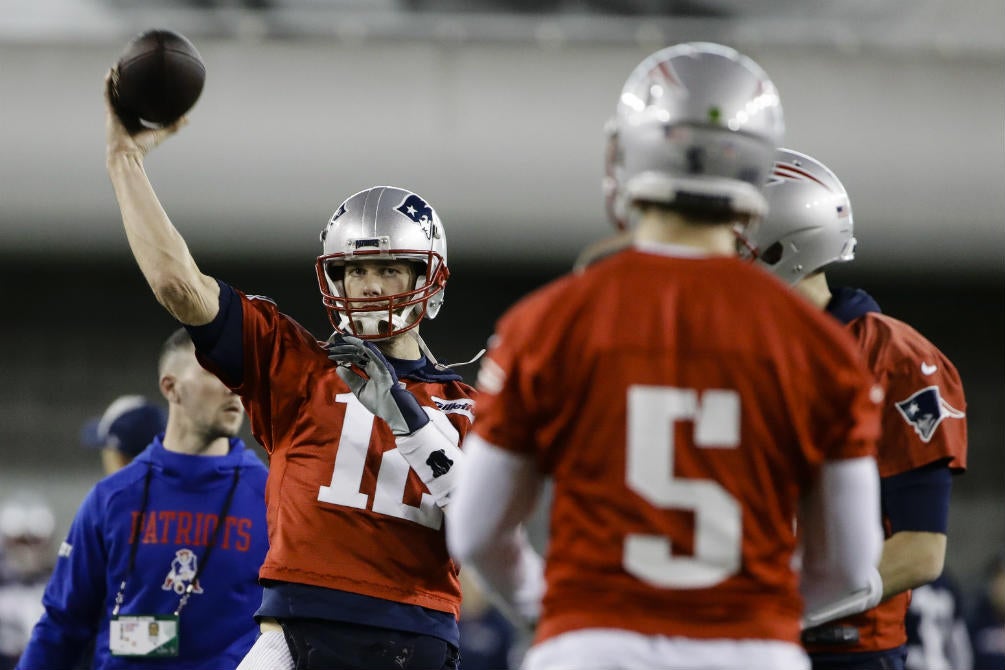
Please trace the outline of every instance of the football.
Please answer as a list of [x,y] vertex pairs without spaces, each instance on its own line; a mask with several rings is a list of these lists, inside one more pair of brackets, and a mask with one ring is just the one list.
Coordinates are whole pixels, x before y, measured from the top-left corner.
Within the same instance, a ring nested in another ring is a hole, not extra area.
[[116,64],[116,72],[112,79],[111,98],[113,106],[125,125],[132,130],[144,127],[159,127],[171,124],[191,109],[198,99],[203,89],[206,73],[204,62],[193,43],[181,34],[170,30],[154,29],[142,33],[129,42]]

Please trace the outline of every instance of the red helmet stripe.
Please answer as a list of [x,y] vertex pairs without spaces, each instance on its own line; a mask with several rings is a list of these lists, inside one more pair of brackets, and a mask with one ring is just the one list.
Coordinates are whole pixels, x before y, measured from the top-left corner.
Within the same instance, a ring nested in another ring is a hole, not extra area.
[[774,174],[779,177],[793,180],[797,180],[800,178],[812,181],[820,185],[829,191],[833,190],[828,185],[810,173],[793,165],[781,163],[776,163],[774,167]]

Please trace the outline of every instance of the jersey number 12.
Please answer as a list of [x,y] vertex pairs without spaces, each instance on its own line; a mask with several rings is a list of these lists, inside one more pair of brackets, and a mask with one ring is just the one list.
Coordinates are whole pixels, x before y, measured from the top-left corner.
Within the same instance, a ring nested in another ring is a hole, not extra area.
[[[346,407],[331,483],[319,488],[318,501],[362,509],[367,509],[369,495],[360,490],[373,430],[374,415],[367,410],[351,392],[335,396],[336,402],[345,403]],[[442,526],[443,515],[430,494],[423,493],[419,507],[403,502],[410,467],[396,448],[383,452],[373,495],[372,512],[408,520],[437,530]]]

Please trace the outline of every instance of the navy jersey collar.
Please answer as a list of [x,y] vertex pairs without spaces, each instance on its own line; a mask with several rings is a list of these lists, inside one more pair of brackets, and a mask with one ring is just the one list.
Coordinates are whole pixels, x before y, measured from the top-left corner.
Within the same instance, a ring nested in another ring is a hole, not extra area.
[[825,310],[842,323],[847,324],[870,312],[881,313],[880,307],[873,297],[863,290],[846,287],[839,287],[834,290]]
[[440,368],[431,363],[425,355],[415,360],[407,360],[386,356],[387,360],[391,363],[399,379],[407,378],[422,382],[437,382],[460,381],[462,377],[450,369]]

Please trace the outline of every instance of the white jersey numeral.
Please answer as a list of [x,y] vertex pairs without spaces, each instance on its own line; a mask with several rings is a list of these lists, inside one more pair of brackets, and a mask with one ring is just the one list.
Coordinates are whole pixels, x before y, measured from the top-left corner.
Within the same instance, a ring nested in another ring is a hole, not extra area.
[[[373,429],[374,415],[365,408],[351,392],[336,395],[335,402],[346,403],[346,408],[331,481],[329,485],[319,487],[317,499],[323,502],[367,510],[368,495],[360,490]],[[371,508],[373,512],[407,520],[438,530],[442,526],[443,515],[430,494],[423,493],[418,507],[404,502],[404,493],[410,469],[403,456],[395,448],[382,454]]]
[[628,393],[627,485],[655,507],[693,511],[695,534],[693,556],[674,556],[670,539],[661,535],[630,534],[624,539],[623,564],[626,571],[646,582],[664,588],[707,588],[722,582],[739,571],[741,563],[742,513],[739,503],[717,481],[674,477],[674,424],[680,421],[693,422],[693,444],[705,448],[736,448],[740,442],[740,397],[734,390],[706,390],[700,398],[696,390],[649,386],[631,386]]

